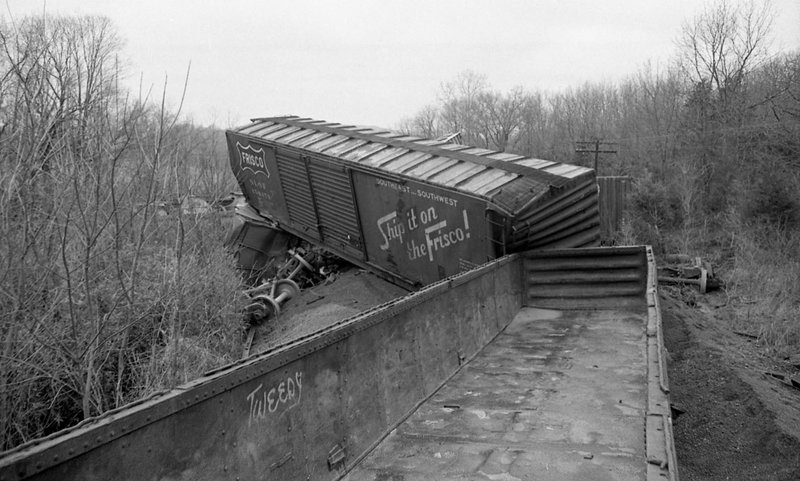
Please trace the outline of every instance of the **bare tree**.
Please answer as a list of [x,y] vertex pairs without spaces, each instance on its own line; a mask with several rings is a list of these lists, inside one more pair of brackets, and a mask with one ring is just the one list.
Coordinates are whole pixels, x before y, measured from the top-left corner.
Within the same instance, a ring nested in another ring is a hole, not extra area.
[[482,135],[486,137],[484,142],[491,148],[504,152],[514,140],[513,136],[518,133],[523,121],[522,115],[527,97],[522,87],[517,87],[505,94],[494,92],[484,92],[479,95],[478,118],[482,126]]
[[463,143],[487,147],[486,139],[478,134],[482,126],[480,120],[480,96],[485,93],[488,88],[487,76],[471,71],[464,71],[457,76],[455,80],[442,84],[439,101],[440,103],[439,116],[443,133],[450,133],[463,132]]
[[[0,25],[0,205],[0,404],[0,450],[48,433],[179,382],[208,362],[184,363],[186,339],[211,363],[231,359],[238,323],[236,290],[240,282],[230,259],[223,257],[221,221],[212,216],[185,216],[182,208],[167,213],[162,206],[164,198],[173,195],[183,200],[199,188],[202,171],[189,167],[211,165],[209,160],[192,164],[199,157],[213,154],[186,146],[196,146],[193,128],[176,129],[177,115],[149,105],[147,99],[133,100],[119,88],[120,69],[117,59],[122,45],[108,19],[97,17],[60,17],[42,16]],[[171,359],[170,377],[163,378],[165,359]]]
[[678,43],[683,64],[687,76],[694,84],[707,84],[718,97],[721,111],[727,114],[734,100],[741,92],[746,75],[761,65],[768,57],[769,37],[774,15],[769,1],[760,2],[734,3],[721,1],[703,10],[701,14],[684,24]]
[[520,114],[521,120],[520,132],[514,147],[521,154],[530,156],[553,157],[552,150],[553,144],[551,124],[552,118],[545,105],[545,97],[540,93],[526,94],[524,105],[522,105]]
[[435,138],[445,133],[440,129],[440,113],[438,108],[432,104],[424,107],[416,114],[411,118],[401,122],[400,129],[403,133],[418,135],[427,138]]

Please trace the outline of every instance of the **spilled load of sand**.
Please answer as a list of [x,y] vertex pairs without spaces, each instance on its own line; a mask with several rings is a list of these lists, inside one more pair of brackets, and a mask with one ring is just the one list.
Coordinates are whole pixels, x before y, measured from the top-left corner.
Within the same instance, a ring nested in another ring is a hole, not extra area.
[[298,298],[292,299],[281,307],[281,313],[277,318],[269,319],[265,324],[258,327],[252,351],[253,354],[278,346],[293,340],[313,333],[344,319],[351,317],[365,310],[408,294],[406,290],[371,273],[354,267],[349,267],[338,272],[335,280],[303,290]]

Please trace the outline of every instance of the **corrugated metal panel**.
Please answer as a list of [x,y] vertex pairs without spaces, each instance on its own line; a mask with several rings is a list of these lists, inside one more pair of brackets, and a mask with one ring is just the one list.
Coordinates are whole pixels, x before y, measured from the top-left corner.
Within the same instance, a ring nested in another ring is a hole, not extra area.
[[547,246],[568,237],[579,234],[584,231],[592,227],[596,229],[599,224],[598,218],[599,212],[596,205],[596,199],[588,198],[583,203],[576,204],[557,216],[554,216],[548,219],[549,226],[533,233],[526,238],[526,242],[533,246]]
[[[513,181],[503,185],[500,185],[491,191],[487,192],[486,196],[496,201],[502,196],[504,201],[502,205],[508,209],[511,213],[516,213],[533,199],[541,196],[543,192],[547,192],[548,184],[542,182],[536,179],[529,177],[517,177]],[[534,191],[539,193],[535,196],[531,195]]]
[[327,245],[347,251],[351,255],[357,255],[363,252],[355,206],[353,200],[353,191],[348,174],[342,166],[324,162],[312,160],[309,164],[310,177],[317,209],[317,215],[322,233],[323,239]]
[[647,285],[648,263],[645,247],[638,247],[576,249],[553,251],[527,252],[523,262],[526,285],[526,305],[549,308],[584,308],[595,309],[605,307],[611,308],[632,307],[646,308],[645,290]]
[[314,199],[305,162],[298,158],[278,155],[278,169],[290,219],[296,229],[302,230],[307,235],[319,241],[320,236],[314,203]]
[[520,231],[527,229],[533,228],[545,218],[552,215],[565,207],[573,204],[581,199],[589,196],[596,195],[596,184],[591,180],[586,180],[583,182],[572,185],[569,190],[558,192],[545,198],[538,199],[534,202],[530,203],[526,208],[520,210],[519,214],[516,218],[515,230]]
[[553,193],[550,198],[530,204],[515,220],[510,246],[512,249],[574,247],[599,244],[599,212],[597,204],[597,186],[591,179],[574,185],[570,188]]

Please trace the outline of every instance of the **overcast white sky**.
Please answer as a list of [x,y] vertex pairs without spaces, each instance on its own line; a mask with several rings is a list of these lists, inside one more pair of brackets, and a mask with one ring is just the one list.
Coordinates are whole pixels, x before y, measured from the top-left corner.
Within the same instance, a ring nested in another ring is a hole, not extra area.
[[[112,19],[125,43],[129,85],[138,86],[140,77],[160,95],[166,76],[168,97],[176,107],[187,68],[192,62],[184,112],[199,124],[215,123],[222,127],[244,124],[251,117],[291,114],[345,123],[391,127],[435,100],[440,84],[467,69],[486,74],[492,87],[503,92],[518,85],[530,90],[557,90],[595,80],[617,80],[635,72],[647,59],[664,64],[673,53],[681,25],[703,7],[699,0],[614,0],[592,1],[546,0],[341,0],[335,1],[275,0],[0,0],[5,3],[1,16],[7,18],[36,13],[104,15]],[[776,13],[774,50],[800,49],[800,0],[772,0]]]

